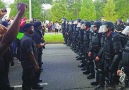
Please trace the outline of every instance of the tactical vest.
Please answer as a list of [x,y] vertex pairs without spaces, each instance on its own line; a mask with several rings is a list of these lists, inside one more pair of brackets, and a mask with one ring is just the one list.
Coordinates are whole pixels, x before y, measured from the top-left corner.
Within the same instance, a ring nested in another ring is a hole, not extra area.
[[69,32],[72,32],[73,30],[72,25],[69,25]]
[[89,37],[90,31],[88,31],[84,30],[83,40],[85,45],[89,45],[90,40]]
[[[114,38],[118,35],[115,33],[113,31],[109,37],[105,37],[104,40],[105,38],[104,43],[104,52],[106,57],[110,57],[110,58],[114,57],[115,51],[116,50],[120,49],[120,47],[119,40],[115,39],[114,41]],[[116,42],[116,40],[117,40],[117,41]],[[118,51],[117,50],[117,52],[118,52]]]
[[79,35],[80,27],[77,27],[75,33],[75,35],[79,36],[77,35]]
[[100,41],[98,35],[98,33],[92,33],[91,36],[91,44],[93,48],[97,48],[100,44],[99,45]]

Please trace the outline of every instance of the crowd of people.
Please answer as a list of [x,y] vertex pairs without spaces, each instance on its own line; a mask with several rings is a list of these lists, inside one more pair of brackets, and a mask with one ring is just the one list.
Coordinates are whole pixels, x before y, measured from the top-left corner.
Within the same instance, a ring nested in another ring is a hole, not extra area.
[[106,87],[106,90],[116,90],[116,87],[124,81],[125,82],[125,86],[123,87],[119,87],[119,90],[122,90],[126,88],[128,90],[129,88],[129,25],[128,27],[129,24],[127,23],[122,22],[122,20],[117,20],[116,23],[115,23],[108,21],[104,21],[102,22],[98,20],[96,21],[90,21],[78,19],[74,21],[70,20],[71,21],[67,21],[66,18],[63,18],[62,27],[62,32],[64,39],[64,41],[66,45],[71,47],[71,49],[79,56],[76,56],[76,60],[78,60],[81,62],[80,65],[77,66],[80,67],[83,72],[83,74],[88,75],[87,78],[88,79],[94,79],[95,77],[95,81],[90,83],[92,84],[90,85],[96,86],[95,90],[105,90]]
[[[9,67],[10,65],[12,66],[15,64],[13,60],[15,56],[20,62],[23,70],[22,74],[22,78],[21,76],[23,82],[22,85],[22,90],[41,89],[43,89],[43,87],[38,84],[43,81],[40,79],[41,71],[43,70],[42,67],[43,62],[42,61],[42,54],[44,47],[45,49],[44,33],[44,29],[43,25],[40,21],[33,19],[34,20],[27,23],[26,20],[26,18],[22,18],[22,17],[26,10],[27,6],[26,4],[20,3],[17,6],[18,12],[16,16],[15,16],[13,20],[2,20],[0,24],[0,90],[14,90],[14,87],[11,87],[10,84],[8,76],[9,71]],[[5,8],[4,10],[0,10],[0,20],[7,12],[7,10]],[[20,37],[20,38],[17,37],[21,36]]]
[[55,32],[55,34],[58,34],[58,32],[61,32],[61,26],[59,22],[57,21],[54,23],[48,22],[50,23],[46,24],[46,30],[47,28],[46,32]]

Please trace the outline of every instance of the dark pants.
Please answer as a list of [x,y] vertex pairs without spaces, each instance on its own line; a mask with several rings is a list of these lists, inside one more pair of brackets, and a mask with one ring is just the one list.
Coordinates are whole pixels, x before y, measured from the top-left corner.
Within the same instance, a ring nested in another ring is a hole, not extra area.
[[23,69],[23,73],[22,78],[23,82],[22,86],[22,90],[31,90],[31,88],[34,83],[34,77],[35,73],[34,75],[34,69],[32,68],[28,68],[30,69]]
[[[9,84],[8,74],[9,70],[9,63],[7,63],[3,62],[4,65],[1,67],[0,68],[0,90],[9,90],[10,85]],[[0,63],[1,63],[1,62],[0,61]]]
[[7,60],[5,63],[5,70],[3,74],[4,74],[4,81],[3,81],[7,87],[11,87],[10,86],[8,75],[9,71],[9,64],[10,64]]

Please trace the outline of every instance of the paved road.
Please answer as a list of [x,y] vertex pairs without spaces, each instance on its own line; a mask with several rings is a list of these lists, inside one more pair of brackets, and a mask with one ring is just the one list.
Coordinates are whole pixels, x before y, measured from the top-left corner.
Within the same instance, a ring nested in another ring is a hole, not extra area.
[[[80,63],[80,62],[75,60],[76,55],[70,48],[63,44],[47,44],[46,47],[43,52],[44,52],[43,56],[42,57],[44,63],[43,66],[44,71],[42,73],[41,78],[43,81],[43,83],[47,83],[49,85],[45,85],[43,90],[94,90],[94,86],[93,88],[90,84],[90,82],[94,80],[86,80],[87,76],[82,74],[82,71],[77,67]],[[21,77],[22,73],[22,70],[20,64],[19,65],[15,59],[16,65],[13,67],[11,67],[10,72],[10,76],[9,76],[12,87],[13,86],[21,85],[22,83]],[[20,88],[16,88],[15,90],[21,90]]]

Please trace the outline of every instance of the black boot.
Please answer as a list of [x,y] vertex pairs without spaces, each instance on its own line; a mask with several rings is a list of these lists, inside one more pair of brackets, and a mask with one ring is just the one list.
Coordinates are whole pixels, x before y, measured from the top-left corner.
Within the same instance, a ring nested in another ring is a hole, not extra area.
[[91,85],[96,86],[99,84],[99,74],[97,70],[96,71],[96,81],[91,83]]
[[84,67],[84,64],[82,62],[79,66],[78,64],[78,67]]
[[96,86],[98,85],[98,82],[94,81],[96,82],[91,82],[91,85]]
[[38,84],[36,84],[32,86],[32,89],[43,89],[43,87]]
[[99,85],[94,89],[97,90],[105,90],[105,87],[103,85]]
[[82,60],[82,59],[81,55],[80,57],[76,58],[76,60]]
[[87,77],[87,79],[94,79],[95,77],[95,75],[89,74]]
[[86,75],[90,74],[90,71],[86,71],[84,72],[82,73]]

